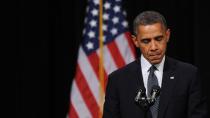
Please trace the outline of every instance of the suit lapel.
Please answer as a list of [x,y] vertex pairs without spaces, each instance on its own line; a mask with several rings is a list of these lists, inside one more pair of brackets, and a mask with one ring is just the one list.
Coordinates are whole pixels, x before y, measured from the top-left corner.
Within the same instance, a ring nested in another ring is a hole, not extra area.
[[159,109],[158,118],[163,118],[164,115],[168,105],[168,103],[170,99],[170,97],[173,92],[172,90],[173,90],[175,84],[176,78],[174,74],[175,64],[170,58],[166,57],[166,59],[163,72],[162,86],[161,89],[160,100]]
[[[143,88],[141,87],[145,88],[143,81],[142,69],[141,68],[140,58],[139,57],[136,61],[136,66],[135,70],[134,70],[136,74],[136,78],[139,85],[139,87]],[[138,89],[139,89],[139,88],[138,87]]]
[[[135,62],[135,67],[131,69],[135,69],[132,71],[136,73],[133,75],[135,75],[134,79],[135,77],[135,82],[138,84],[132,84],[134,85],[138,85],[135,87],[137,92],[140,88],[144,88],[145,90],[144,81],[143,83],[143,78],[141,66],[140,58],[138,58]],[[152,118],[151,112],[148,110],[147,115],[146,113],[147,118]]]
[[129,77],[132,79],[129,79],[129,82],[131,82],[131,90],[132,88],[134,92],[135,90],[134,96],[135,96],[137,92],[140,88],[144,88],[144,85],[142,76],[141,72],[142,74],[141,70],[141,66],[139,62],[139,59],[136,59],[132,65],[133,66],[129,69],[131,69]]

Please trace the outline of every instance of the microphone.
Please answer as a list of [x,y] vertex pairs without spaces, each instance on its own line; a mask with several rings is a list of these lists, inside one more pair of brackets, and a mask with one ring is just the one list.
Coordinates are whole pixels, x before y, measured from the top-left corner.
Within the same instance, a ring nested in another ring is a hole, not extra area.
[[148,101],[149,102],[150,106],[153,105],[160,94],[160,87],[156,85],[154,87],[153,85],[151,92],[151,96]]
[[148,110],[149,107],[153,105],[156,101],[156,100],[160,94],[160,87],[155,85],[155,86],[152,87],[151,93],[151,97],[147,97],[145,93],[146,89],[145,91],[145,88],[141,88],[139,89],[135,98],[135,100],[136,104],[142,108],[144,109],[142,110]]
[[135,96],[135,101],[137,104],[138,105],[144,109],[145,110],[147,110],[149,107],[149,105],[145,92],[146,91],[145,88],[140,88],[138,92],[137,93],[136,98]]
[[144,88],[140,88],[138,92],[137,93],[136,97],[135,98],[135,102],[137,102],[143,98],[141,97],[145,97],[145,89]]

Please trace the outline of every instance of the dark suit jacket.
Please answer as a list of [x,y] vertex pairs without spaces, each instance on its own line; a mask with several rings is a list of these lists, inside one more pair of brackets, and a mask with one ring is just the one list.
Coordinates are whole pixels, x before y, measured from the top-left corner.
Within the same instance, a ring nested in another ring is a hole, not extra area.
[[[198,72],[196,67],[192,65],[167,57],[166,57],[164,66],[162,84],[160,98],[159,109],[158,114],[158,118],[207,118],[207,108],[205,98],[203,95],[201,87],[201,83],[198,76]],[[105,101],[104,105],[103,118],[145,118],[145,112],[142,108],[135,104],[134,99],[136,95],[139,88],[144,87],[140,62],[139,59],[118,70],[113,72],[109,76],[108,82],[106,90]],[[174,76],[174,79],[169,78]],[[151,115],[148,116],[151,117]]]

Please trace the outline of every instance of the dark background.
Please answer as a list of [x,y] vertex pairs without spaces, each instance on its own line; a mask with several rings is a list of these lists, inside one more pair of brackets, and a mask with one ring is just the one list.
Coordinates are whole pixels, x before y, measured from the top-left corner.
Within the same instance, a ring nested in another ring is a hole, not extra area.
[[[72,78],[74,77],[77,54],[78,46],[82,39],[82,31],[85,12],[86,0],[71,0],[67,1],[63,0],[56,0],[52,1],[42,0],[31,1],[27,0],[18,0],[14,11],[16,14],[16,34],[17,38],[16,42],[17,46],[16,53],[17,51],[16,94],[16,115],[22,118],[28,117],[33,118],[65,118],[68,111],[69,96]],[[135,16],[140,12],[144,10],[157,10],[165,16],[168,22],[169,27],[171,30],[171,38],[168,47],[167,55],[168,55],[183,61],[191,63],[199,67],[204,85],[203,86],[208,99],[208,104],[210,104],[210,90],[209,85],[210,81],[209,56],[209,50],[210,18],[210,8],[207,3],[207,1],[189,0],[125,0],[122,5],[127,12],[127,17],[130,27],[130,31],[132,31],[132,22]]]

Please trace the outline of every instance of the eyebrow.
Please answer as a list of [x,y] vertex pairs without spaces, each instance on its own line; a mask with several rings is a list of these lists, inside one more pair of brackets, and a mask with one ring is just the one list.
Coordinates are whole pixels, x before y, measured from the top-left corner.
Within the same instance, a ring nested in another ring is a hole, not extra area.
[[[153,37],[154,39],[158,38],[162,38],[163,36],[164,35],[159,35],[155,37]],[[153,38],[151,38],[141,38],[141,40],[149,40]]]
[[164,35],[160,35],[155,37],[153,38],[162,38],[163,36]]

